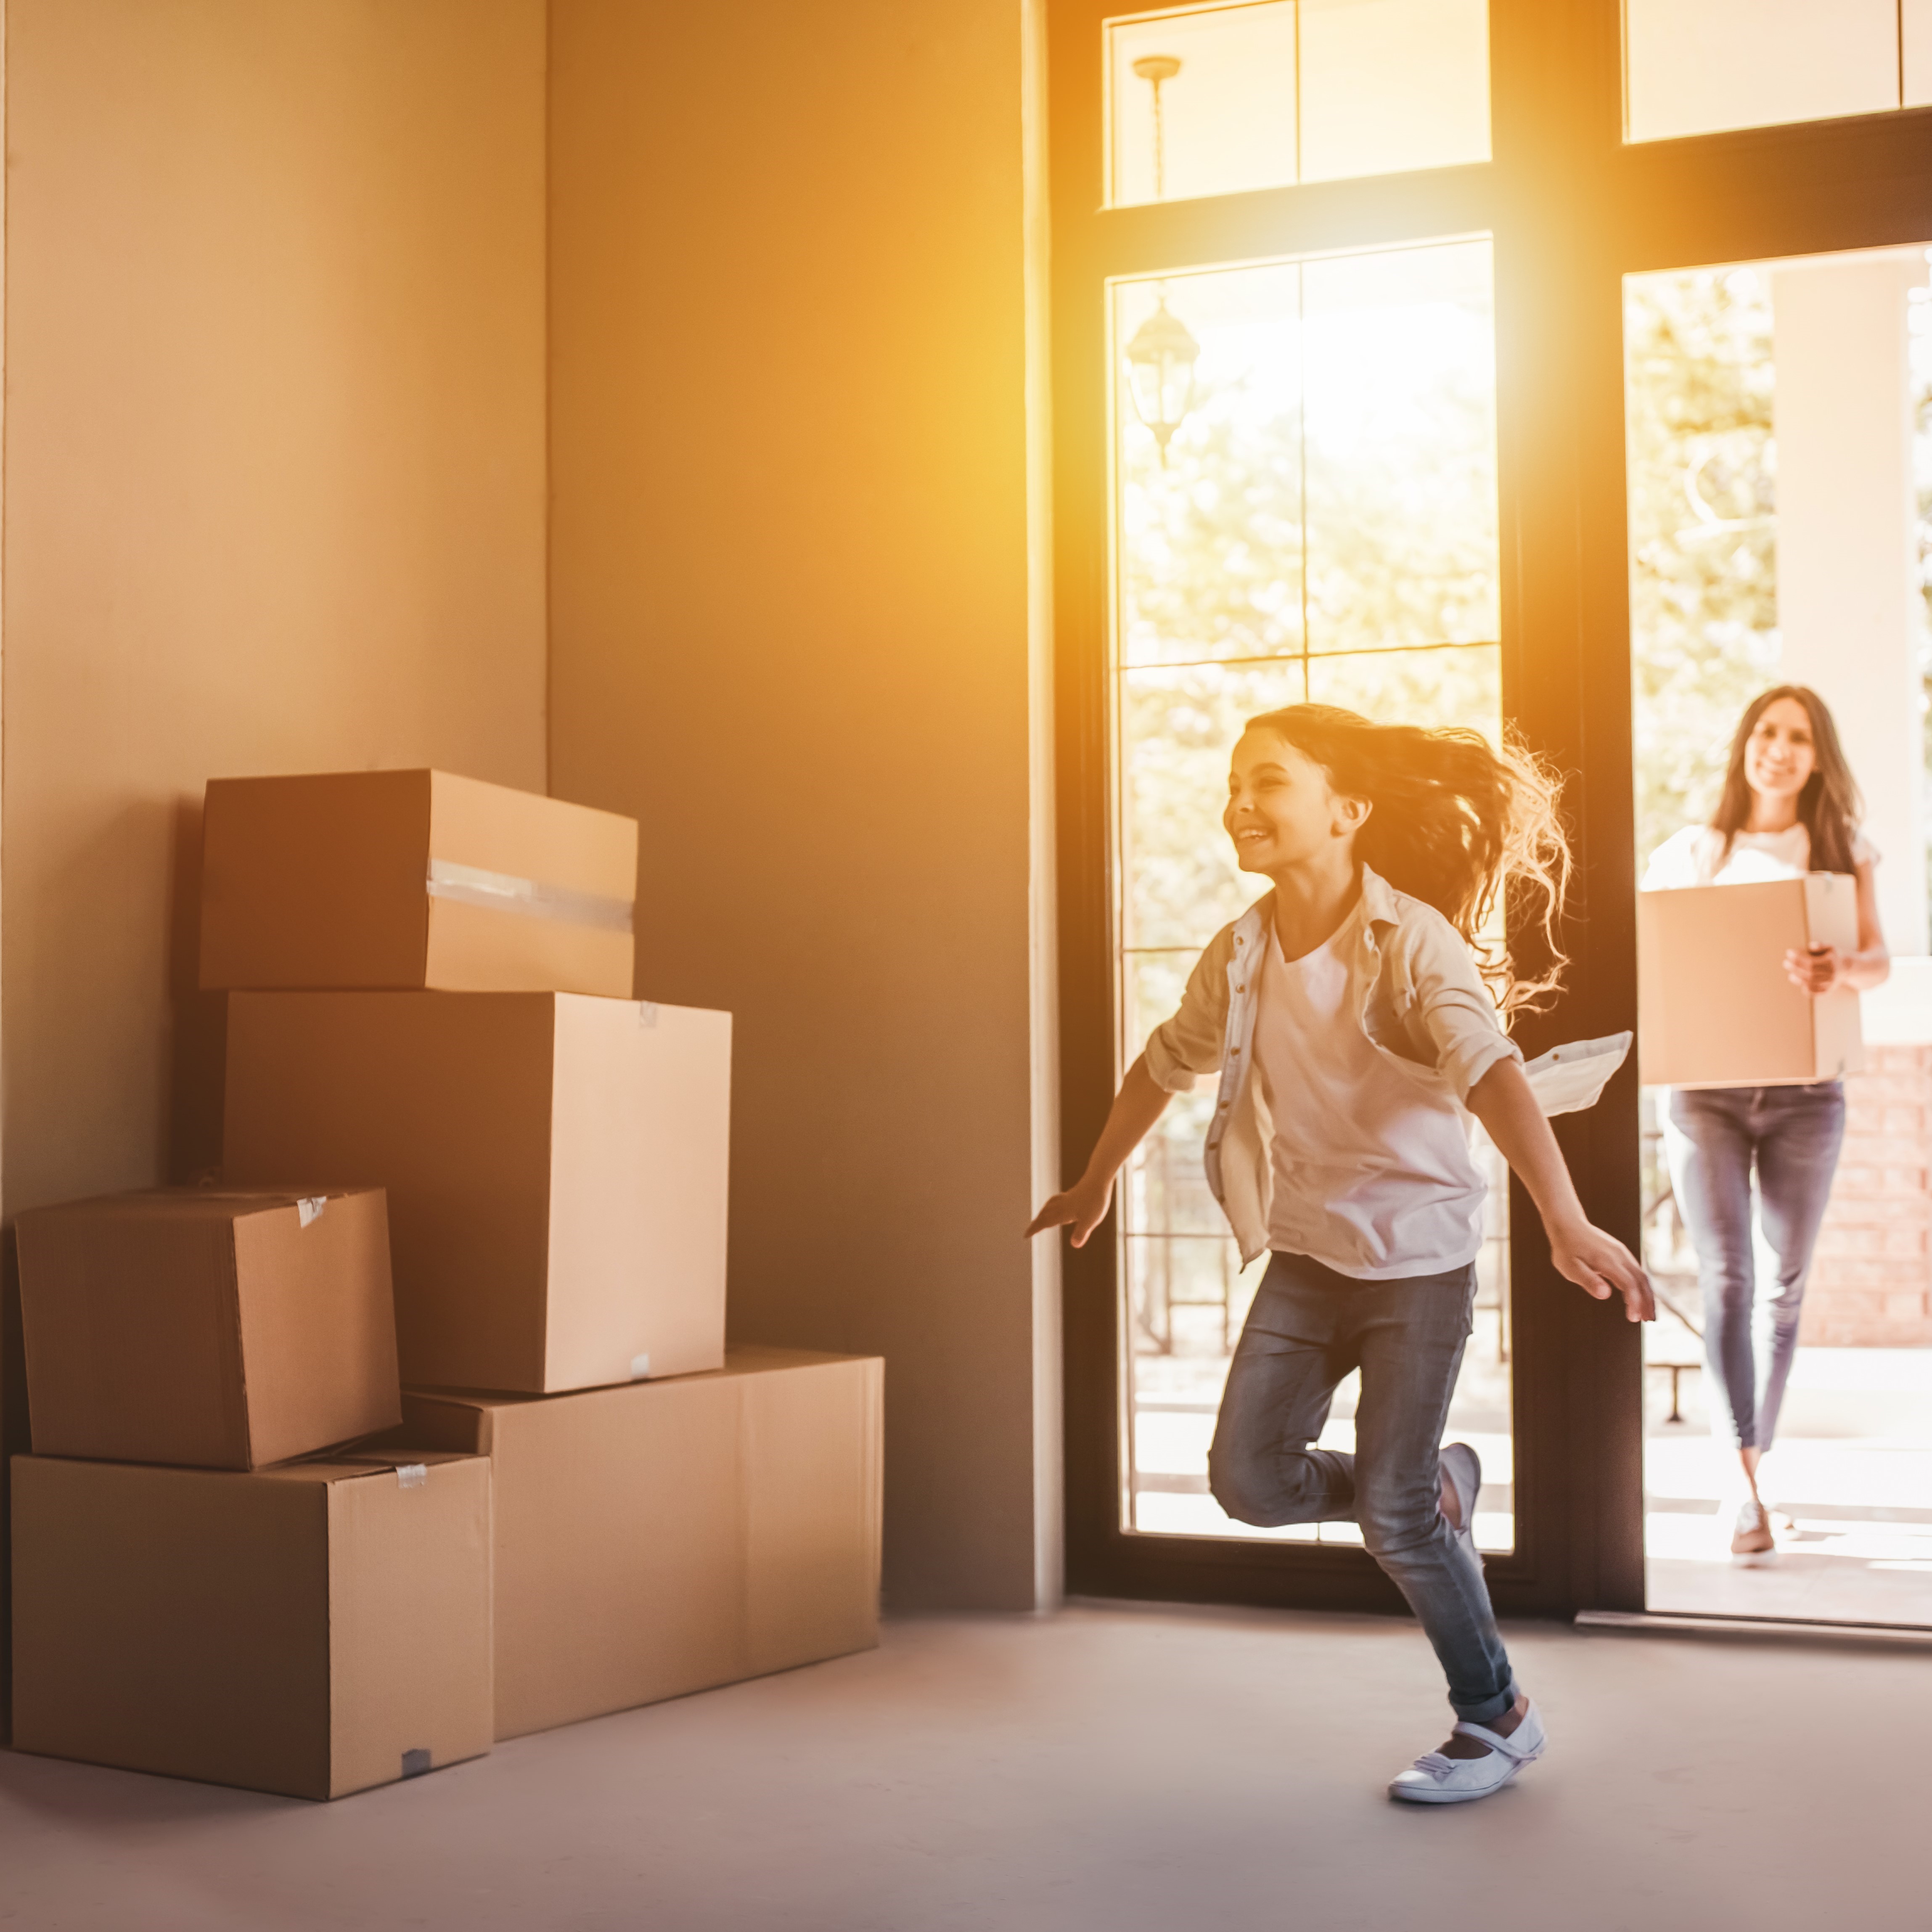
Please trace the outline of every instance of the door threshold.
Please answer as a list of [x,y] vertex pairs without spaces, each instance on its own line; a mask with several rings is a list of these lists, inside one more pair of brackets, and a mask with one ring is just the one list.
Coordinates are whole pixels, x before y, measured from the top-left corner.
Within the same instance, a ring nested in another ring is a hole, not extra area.
[[1586,1610],[1576,1612],[1573,1624],[1580,1629],[1673,1636],[1762,1638],[1886,1645],[1932,1650],[1932,1627],[1790,1618],[1730,1616],[1705,1613]]

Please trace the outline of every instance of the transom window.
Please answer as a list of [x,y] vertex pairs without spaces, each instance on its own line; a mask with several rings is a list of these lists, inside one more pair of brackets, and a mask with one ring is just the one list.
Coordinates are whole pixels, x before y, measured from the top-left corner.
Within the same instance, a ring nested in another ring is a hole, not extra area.
[[1625,136],[1635,142],[1886,112],[1932,104],[1932,0],[1624,0]]
[[1109,206],[1118,206],[1486,160],[1490,157],[1487,21],[1484,0],[1256,0],[1255,4],[1174,10],[1120,17],[1106,22]]

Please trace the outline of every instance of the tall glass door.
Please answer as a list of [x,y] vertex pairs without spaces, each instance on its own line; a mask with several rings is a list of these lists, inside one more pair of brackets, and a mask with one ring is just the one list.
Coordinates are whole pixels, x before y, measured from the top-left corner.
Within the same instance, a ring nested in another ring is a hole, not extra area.
[[[1256,880],[1238,872],[1220,822],[1229,752],[1247,716],[1304,700],[1338,704],[1386,721],[1502,730],[1492,247],[1482,238],[1113,281],[1109,292],[1114,364],[1112,641],[1120,1066],[1172,1011],[1201,947],[1258,894]],[[1202,1148],[1212,1099],[1206,1090],[1180,1096],[1129,1169],[1121,1202],[1122,1528],[1144,1535],[1360,1543],[1353,1524],[1257,1530],[1229,1520],[1208,1492],[1206,1454],[1232,1349],[1264,1263],[1244,1270],[1202,1173]],[[1476,1526],[1486,1550],[1514,1546],[1507,1189],[1497,1185],[1480,1267],[1478,1310],[1450,1426],[1479,1448],[1486,1477]],[[1323,1445],[1351,1446],[1354,1378],[1336,1398]]]
[[[1753,1183],[1748,1280],[1727,1284],[1714,1270],[1685,1181],[1669,1076],[1692,1080],[1709,1069],[1651,1065],[1642,1111],[1644,1256],[1660,1295],[1660,1318],[1646,1336],[1646,1552],[1649,1608],[1676,1614],[1932,1624],[1932,958],[1928,958],[1926,820],[1932,652],[1932,265],[1921,246],[1731,263],[1628,276],[1624,296],[1638,867],[1676,832],[1707,820],[1717,802],[1732,734],[1748,700],[1772,684],[1802,683],[1826,698],[1862,794],[1892,973],[1886,986],[1862,997],[1863,1053],[1845,1078],[1846,1132],[1809,1273],[1786,1289],[1766,1235],[1762,1174]],[[1753,1405],[1774,1357],[1777,1304],[1791,1297],[1796,1348],[1759,1486],[1772,1510],[1776,1547],[1733,1560],[1731,1538],[1745,1490],[1710,1342],[1724,1303],[1742,1296],[1737,1312],[1753,1334]],[[1663,971],[1722,973],[1726,962],[1673,960]]]

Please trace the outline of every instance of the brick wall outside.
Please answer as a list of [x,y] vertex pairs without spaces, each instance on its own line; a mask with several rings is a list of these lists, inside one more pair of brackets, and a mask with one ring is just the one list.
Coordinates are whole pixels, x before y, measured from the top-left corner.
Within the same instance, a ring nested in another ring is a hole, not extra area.
[[1868,1047],[1866,1072],[1846,1078],[1846,1132],[1833,1192],[1816,1250],[1804,1310],[1800,1340],[1805,1344],[1850,1347],[1923,1347],[1932,1345],[1932,1046]]

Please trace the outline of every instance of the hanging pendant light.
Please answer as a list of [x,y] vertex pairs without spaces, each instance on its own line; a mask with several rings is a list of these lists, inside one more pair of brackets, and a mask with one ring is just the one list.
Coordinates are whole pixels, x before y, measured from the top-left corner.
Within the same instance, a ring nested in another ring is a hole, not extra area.
[[[1166,467],[1168,445],[1194,400],[1194,368],[1202,349],[1184,322],[1167,308],[1163,282],[1154,314],[1143,322],[1126,346],[1130,398],[1138,419],[1155,436],[1162,467]],[[1154,200],[1165,199],[1164,130],[1161,88],[1181,72],[1182,62],[1170,55],[1149,55],[1132,62],[1132,72],[1150,84],[1152,96]]]
[[1164,200],[1164,133],[1161,92],[1162,84],[1178,76],[1184,64],[1179,58],[1168,55],[1150,55],[1136,59],[1131,65],[1134,74],[1149,83],[1151,89],[1154,143],[1154,200]]

